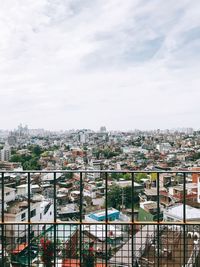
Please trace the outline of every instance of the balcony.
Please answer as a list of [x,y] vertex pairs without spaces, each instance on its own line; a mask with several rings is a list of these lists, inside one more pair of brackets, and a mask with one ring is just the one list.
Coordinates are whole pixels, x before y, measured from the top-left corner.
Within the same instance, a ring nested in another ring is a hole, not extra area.
[[[99,171],[75,170],[77,171],[23,171],[19,172],[1,171],[0,210],[1,214],[0,243],[0,266],[11,267],[36,266],[76,267],[101,267],[106,266],[125,267],[182,266],[200,266],[200,217],[198,185],[192,186],[192,175],[199,172],[182,171],[179,185],[183,188],[181,200],[175,201],[177,197],[169,194],[176,185],[171,184],[168,188],[159,187],[163,174],[174,176],[175,171],[157,172],[156,177],[152,183],[152,191],[157,193],[144,195],[145,188],[135,182],[135,177],[139,171],[128,171],[130,174],[129,191],[122,187],[111,201],[112,173],[127,173],[127,171],[113,171],[109,170]],[[195,189],[189,193],[196,196],[196,202],[191,202],[187,195],[188,186]],[[163,207],[161,202],[164,191],[164,197],[169,197],[171,201]],[[97,173],[97,183],[89,178],[91,173]],[[22,183],[18,180],[14,181],[14,175],[23,176]],[[151,172],[146,172],[149,176],[151,181]],[[180,175],[180,171],[176,172]]]

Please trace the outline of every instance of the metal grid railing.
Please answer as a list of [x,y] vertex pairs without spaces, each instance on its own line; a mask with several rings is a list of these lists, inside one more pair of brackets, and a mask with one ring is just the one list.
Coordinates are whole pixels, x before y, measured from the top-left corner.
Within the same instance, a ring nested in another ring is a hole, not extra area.
[[[161,192],[166,185],[161,184],[161,176],[165,174],[174,175],[174,171],[155,172],[156,176],[152,190],[155,194],[149,195],[155,200],[147,202],[149,210],[142,209],[143,219],[139,219],[135,216],[140,209],[135,196],[141,196],[144,189],[140,188],[140,194],[137,189],[135,181],[137,173],[144,173],[139,171],[113,171],[109,170],[97,171],[78,170],[74,171],[25,171],[17,172],[5,171],[1,172],[1,215],[0,266],[10,267],[23,266],[60,266],[64,267],[75,266],[90,267],[99,266],[122,266],[126,267],[131,266],[151,267],[156,266],[200,266],[199,254],[200,250],[200,209],[196,208],[194,210],[187,204],[187,194],[191,194],[192,189],[198,198],[198,184],[187,192],[187,184],[193,184],[188,182],[194,172],[187,171],[183,172],[177,171],[180,176],[179,186],[183,187],[183,197],[176,202],[170,203],[171,207],[176,207],[176,214],[169,218],[169,211],[165,217],[159,216],[164,212],[161,203]],[[128,195],[124,196],[123,188],[120,196],[116,194],[116,202],[122,202],[118,209],[114,209],[110,201],[111,187],[111,177],[112,173],[130,173]],[[93,173],[102,186],[96,186],[88,180],[88,176]],[[13,173],[21,177],[10,187],[10,180]],[[94,197],[102,204],[95,205],[90,203]],[[123,205],[125,198],[129,199],[128,208]],[[196,217],[190,216],[193,211],[197,211]],[[198,206],[198,199],[194,205]],[[92,196],[95,191],[96,197]],[[170,211],[169,207],[164,209]],[[73,178],[68,175],[73,174]],[[66,210],[66,206],[71,208]],[[149,174],[153,172],[144,172]]]

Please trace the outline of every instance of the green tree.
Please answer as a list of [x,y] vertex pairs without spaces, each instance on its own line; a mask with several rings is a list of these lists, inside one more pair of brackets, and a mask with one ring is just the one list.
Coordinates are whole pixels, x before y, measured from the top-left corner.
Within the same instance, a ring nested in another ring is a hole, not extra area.
[[126,180],[130,180],[131,178],[131,174],[129,173],[125,173],[127,174],[123,174],[123,178]]
[[117,208],[115,209],[120,209],[120,207],[122,204],[127,208],[131,208],[131,205],[137,204],[139,201],[139,199],[138,194],[135,194],[132,200],[132,188],[133,187],[129,186],[122,188],[117,185],[113,185],[108,192],[108,198],[107,196],[108,206],[110,207]]
[[39,157],[34,154],[28,155],[19,155],[15,154],[11,156],[10,162],[19,162],[21,163],[24,170],[40,170],[41,168],[41,167],[39,163]]
[[147,174],[145,173],[138,173],[137,175],[136,173],[135,180],[137,182],[141,182],[141,179],[147,179]]
[[38,162],[38,158],[34,157],[36,158],[31,158],[31,159],[26,161],[23,163],[22,164],[24,170],[40,170],[41,168],[40,164]]
[[37,145],[33,147],[32,152],[34,155],[39,156],[41,155],[42,151],[40,146]]
[[151,181],[156,181],[157,179],[157,173],[151,173]]
[[109,207],[113,207],[114,208],[119,209],[122,201],[121,192],[122,194],[121,188],[119,186],[113,185],[115,186],[111,186],[110,190],[108,192],[107,199],[107,203]]
[[13,154],[10,159],[10,162],[21,162],[21,160],[22,160],[20,155],[14,154]]

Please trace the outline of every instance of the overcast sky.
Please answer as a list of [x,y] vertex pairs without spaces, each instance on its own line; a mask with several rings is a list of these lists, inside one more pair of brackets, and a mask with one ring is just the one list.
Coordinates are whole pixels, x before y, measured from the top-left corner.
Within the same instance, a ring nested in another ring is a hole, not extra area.
[[200,113],[200,0],[194,0],[65,0],[0,0],[0,127],[5,129],[14,128],[21,122],[32,128],[61,129],[82,128],[98,129],[101,125],[111,130],[168,128],[181,127],[193,127],[199,129]]

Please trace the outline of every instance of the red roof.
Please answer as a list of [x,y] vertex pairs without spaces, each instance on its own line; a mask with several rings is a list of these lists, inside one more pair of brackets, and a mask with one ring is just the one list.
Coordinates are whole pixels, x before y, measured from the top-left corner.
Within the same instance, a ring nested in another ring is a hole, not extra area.
[[23,243],[19,245],[12,251],[13,254],[17,254],[26,248],[28,245],[27,243]]

